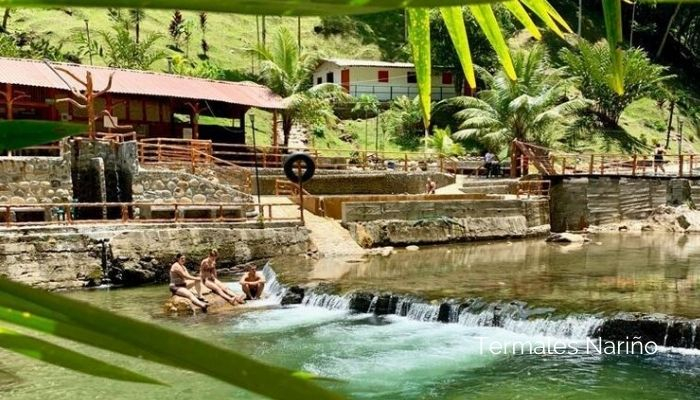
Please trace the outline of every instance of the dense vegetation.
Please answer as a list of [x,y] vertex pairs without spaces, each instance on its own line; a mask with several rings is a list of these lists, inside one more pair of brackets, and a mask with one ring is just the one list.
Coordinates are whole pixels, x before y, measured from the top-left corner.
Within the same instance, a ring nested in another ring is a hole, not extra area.
[[[404,11],[397,11],[349,17],[302,18],[256,17],[174,11],[56,9],[33,11],[4,9],[0,29],[0,55],[100,64],[128,68],[152,69],[214,79],[251,80],[266,84],[295,106],[282,116],[284,143],[288,142],[293,124],[302,124],[309,133],[309,143],[320,149],[352,149],[419,150],[422,136],[420,107],[416,100],[402,98],[368,113],[367,99],[349,99],[327,90],[307,90],[312,86],[309,76],[315,60],[327,56],[382,59],[396,61],[410,60]],[[565,68],[571,79],[567,85],[558,85],[557,97],[549,93],[553,108],[573,100],[589,100],[587,107],[563,114],[538,128],[532,140],[566,150],[643,151],[657,141],[666,142],[679,124],[678,120],[668,123],[671,106],[684,123],[685,149],[692,148],[698,128],[695,90],[685,76],[695,73],[699,41],[696,32],[698,6],[637,4],[633,24],[630,5],[623,5],[624,33],[638,49],[625,53],[634,68],[626,70],[627,89],[622,97],[610,90],[606,80],[610,70],[604,44],[598,41],[604,36],[600,3],[585,0],[581,31],[586,42],[544,31],[545,54],[550,74]],[[474,63],[479,66],[477,86],[485,92],[461,104],[433,108],[432,130],[451,127],[457,141],[472,153],[494,145],[487,129],[478,128],[479,134],[465,134],[465,112],[455,114],[469,102],[484,101],[501,69],[497,58],[470,11],[464,9],[463,16],[469,35],[469,43]],[[465,77],[444,22],[437,11],[430,13],[433,64],[452,69],[455,87],[463,88]],[[513,51],[527,51],[532,45],[531,36],[507,9],[495,5],[495,16]],[[553,3],[576,31],[577,27],[577,1],[559,0]],[[258,141],[269,145],[270,116],[256,110]],[[284,44],[286,61],[273,55],[281,40]],[[356,120],[340,120],[331,113],[334,107],[343,117],[353,116]],[[203,118],[204,123],[227,123],[225,119]],[[45,24],[48,19],[62,20],[62,24]],[[295,71],[282,70],[291,66]]]

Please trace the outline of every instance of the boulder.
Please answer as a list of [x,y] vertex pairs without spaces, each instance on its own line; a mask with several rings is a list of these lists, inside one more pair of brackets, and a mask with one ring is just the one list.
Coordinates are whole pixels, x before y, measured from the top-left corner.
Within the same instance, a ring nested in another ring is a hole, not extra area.
[[417,251],[419,250],[419,246],[413,245],[409,245],[408,247],[407,245],[405,249],[408,251]]
[[[183,316],[200,314],[202,313],[202,309],[194,304],[188,299],[178,296],[172,296],[164,303],[163,308],[165,314]],[[202,295],[209,304],[207,309],[207,313],[214,314],[228,313],[229,312],[235,311],[236,308],[219,296],[212,293]]]
[[301,304],[305,293],[305,289],[298,286],[292,286],[288,290],[283,297],[281,301],[281,305]]

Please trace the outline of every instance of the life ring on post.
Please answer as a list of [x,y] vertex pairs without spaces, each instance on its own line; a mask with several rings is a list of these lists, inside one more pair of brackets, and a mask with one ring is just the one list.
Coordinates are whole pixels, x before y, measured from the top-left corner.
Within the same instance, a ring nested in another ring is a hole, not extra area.
[[[315,172],[315,163],[311,157],[306,153],[301,152],[297,152],[287,156],[283,166],[285,175],[290,181],[298,184],[301,178],[302,183],[311,179]],[[301,170],[301,176],[299,176],[299,171]]]

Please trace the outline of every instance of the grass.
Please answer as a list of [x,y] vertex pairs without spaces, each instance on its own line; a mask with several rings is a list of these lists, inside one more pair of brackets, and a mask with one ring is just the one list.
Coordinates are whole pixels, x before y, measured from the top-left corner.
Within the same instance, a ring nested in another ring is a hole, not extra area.
[[[63,43],[63,51],[77,51],[77,45],[69,40],[75,30],[85,30],[85,18],[89,23],[92,37],[97,39],[96,30],[108,30],[112,23],[107,16],[106,9],[77,9],[71,9],[72,15],[60,9],[18,9],[13,12],[7,28],[11,31],[31,32],[49,40],[54,44]],[[250,72],[257,70],[257,66],[251,64],[251,58],[244,52],[245,48],[255,45],[257,41],[256,17],[231,14],[208,13],[208,29],[206,38],[210,46],[209,56],[213,62],[225,69],[238,69]],[[301,36],[302,46],[306,49],[335,56],[348,57],[379,58],[379,50],[374,46],[362,45],[358,39],[346,37],[331,37],[327,39],[320,35],[315,34],[313,28],[320,23],[320,19],[315,17],[301,18]],[[159,47],[170,55],[179,54],[165,47],[173,43],[168,34],[168,26],[172,17],[172,12],[159,10],[147,10],[145,19],[141,25],[141,35],[158,34],[163,36],[158,43]],[[266,17],[268,43],[278,27],[283,26],[296,33],[297,29],[297,17]],[[183,17],[194,22],[196,27],[190,41],[190,59],[196,59],[199,52],[202,34],[198,27],[199,21],[197,12],[183,11]],[[163,71],[167,70],[167,60],[162,60],[153,65],[152,69]],[[102,58],[98,56],[93,56],[94,65],[104,65]],[[82,62],[88,63],[87,55]]]

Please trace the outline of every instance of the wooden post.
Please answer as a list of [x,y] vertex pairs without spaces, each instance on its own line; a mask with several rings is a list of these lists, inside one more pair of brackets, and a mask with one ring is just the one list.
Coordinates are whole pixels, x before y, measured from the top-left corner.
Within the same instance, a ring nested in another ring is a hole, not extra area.
[[683,170],[684,158],[683,154],[680,154],[679,157],[679,177],[682,177],[683,175]]
[[157,161],[160,163],[162,160],[161,142],[161,138],[159,137],[157,141]]
[[604,169],[604,159],[605,159],[604,155],[601,154],[600,173],[602,175],[604,175],[605,174]]
[[121,215],[122,223],[126,223],[128,220],[128,209],[126,205],[122,203],[121,208]]
[[224,220],[223,211],[223,206],[221,203],[219,206],[219,221],[223,221]]
[[6,211],[5,209],[6,214],[5,216],[6,220],[6,224],[9,228],[11,225],[11,216],[10,211],[11,213],[11,208],[10,206],[6,206]]
[[178,222],[178,205],[176,202],[174,205],[174,222]]
[[562,174],[565,175],[566,175],[566,156],[563,156],[562,159]]
[[516,155],[517,148],[515,140],[514,139],[511,143],[510,148],[510,159],[511,157],[510,164],[510,174],[511,178],[513,178],[517,177],[517,153]]
[[444,163],[443,165],[444,160],[442,155],[440,155],[439,158],[439,162],[440,172],[443,173],[444,171]]
[[634,154],[633,157],[632,172],[632,176],[636,176],[637,162],[637,154]]
[[594,156],[592,153],[590,157],[589,168],[589,175],[592,175],[593,173],[594,160]]
[[407,172],[408,170],[408,157],[406,152],[404,155],[404,172]]
[[693,167],[694,155],[692,154],[690,154],[689,159],[689,176],[693,177]]
[[272,116],[273,120],[272,145],[274,149],[275,153],[277,153],[278,141],[278,114],[277,110],[273,110],[273,112]]
[[195,149],[192,145],[190,148],[191,168],[192,174],[195,174],[196,172],[196,158]]

